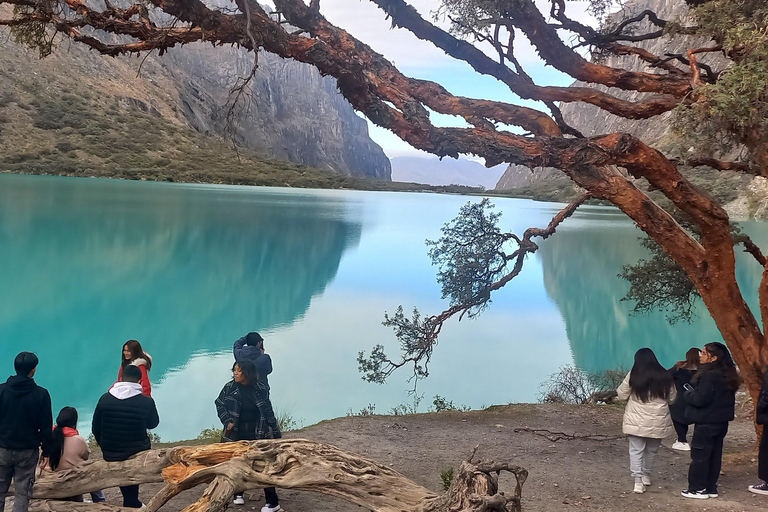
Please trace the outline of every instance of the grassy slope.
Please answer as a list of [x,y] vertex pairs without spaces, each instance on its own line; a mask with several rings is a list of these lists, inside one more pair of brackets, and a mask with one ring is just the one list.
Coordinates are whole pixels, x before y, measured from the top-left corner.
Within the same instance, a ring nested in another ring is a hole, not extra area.
[[401,190],[424,188],[345,176],[288,162],[266,159],[247,151],[236,152],[222,140],[204,136],[137,107],[124,105],[115,100],[94,99],[89,92],[76,90],[57,96],[38,90],[32,92],[32,101],[26,101],[11,91],[0,95],[0,171],[19,173],[107,177],[131,179],[323,188],[347,188]]

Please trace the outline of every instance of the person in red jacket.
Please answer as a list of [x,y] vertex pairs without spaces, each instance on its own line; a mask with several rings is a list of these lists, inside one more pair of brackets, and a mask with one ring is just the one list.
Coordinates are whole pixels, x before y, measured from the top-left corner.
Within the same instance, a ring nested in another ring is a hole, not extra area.
[[148,375],[152,365],[152,358],[143,349],[140,343],[136,340],[129,340],[123,345],[122,352],[121,365],[118,374],[117,382],[121,382],[123,369],[129,365],[137,366],[141,371],[141,380],[142,394],[151,397],[151,384]]

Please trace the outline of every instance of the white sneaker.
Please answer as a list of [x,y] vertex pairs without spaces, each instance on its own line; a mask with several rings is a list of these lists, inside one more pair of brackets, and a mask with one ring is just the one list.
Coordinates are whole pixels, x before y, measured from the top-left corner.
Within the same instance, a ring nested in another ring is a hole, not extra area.
[[651,481],[649,477],[650,476],[642,476],[642,484],[647,487],[651,486]]
[[676,441],[675,441],[672,446],[673,451],[674,450],[683,451],[690,451],[690,445],[687,443]]
[[278,505],[272,506],[266,505],[262,507],[261,512],[279,512],[283,511],[283,510],[279,504]]
[[633,492],[636,493],[641,494],[645,492],[645,485],[641,482],[636,482],[634,486]]
[[234,497],[233,504],[236,505],[244,505],[245,503],[245,501],[242,495],[238,495]]

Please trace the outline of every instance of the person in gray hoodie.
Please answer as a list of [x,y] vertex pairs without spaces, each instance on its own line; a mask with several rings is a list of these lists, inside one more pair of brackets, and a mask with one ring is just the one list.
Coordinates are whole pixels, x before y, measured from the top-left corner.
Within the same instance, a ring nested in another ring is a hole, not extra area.
[[[159,423],[159,416],[153,399],[143,394],[141,383],[142,372],[137,366],[129,365],[122,370],[122,381],[115,384],[100,399],[93,414],[92,433],[102,450],[104,461],[123,461],[140,452],[151,449],[151,443],[147,431],[157,427]],[[140,508],[144,506],[139,499],[139,485],[120,486],[123,497],[123,507]]]
[[[30,352],[21,352],[15,357],[14,364],[16,375],[9,377],[5,384],[0,384],[0,512],[4,511],[7,492],[13,478],[15,486],[15,496],[13,512],[28,512],[29,500],[35,479],[35,471],[38,461],[43,465],[47,463],[51,448],[52,416],[50,395],[46,389],[37,385],[33,379],[39,362],[37,356]],[[42,446],[42,460],[39,452]]]

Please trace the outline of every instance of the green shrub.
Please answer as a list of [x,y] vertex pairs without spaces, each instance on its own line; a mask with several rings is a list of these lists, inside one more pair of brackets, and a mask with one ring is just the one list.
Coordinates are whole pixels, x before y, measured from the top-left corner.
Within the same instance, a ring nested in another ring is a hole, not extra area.
[[375,414],[375,405],[369,403],[368,405],[356,413],[350,408],[347,412],[346,417],[356,416],[371,416]]
[[450,467],[441,471],[440,476],[442,484],[443,491],[447,491],[450,487],[453,481],[455,475],[454,468]]
[[202,429],[198,435],[196,439],[203,441],[205,441],[209,444],[211,443],[220,442],[223,432],[223,428],[217,428],[214,426]]

